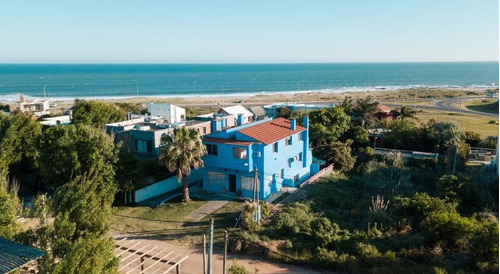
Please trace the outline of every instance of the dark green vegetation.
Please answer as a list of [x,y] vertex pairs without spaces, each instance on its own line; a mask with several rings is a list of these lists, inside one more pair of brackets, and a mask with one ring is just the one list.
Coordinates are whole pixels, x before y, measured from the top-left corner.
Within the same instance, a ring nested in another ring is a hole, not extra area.
[[273,221],[262,226],[250,227],[252,232],[243,233],[247,238],[278,246],[276,257],[286,261],[342,271],[366,273],[399,273],[403,269],[411,273],[432,273],[437,269],[451,273],[460,269],[485,273],[498,273],[498,180],[497,176],[478,177],[474,174],[444,175],[423,161],[424,168],[416,167],[415,163],[389,158],[370,161],[362,165],[356,173],[325,178],[317,184],[305,187],[307,198],[286,206]]
[[[108,233],[110,228],[112,202],[118,189],[127,189],[131,182],[122,178],[115,179],[115,170],[124,169],[118,165],[130,165],[131,159],[118,162],[119,148],[110,137],[97,128],[110,119],[120,119],[114,114],[108,113],[106,118],[101,117],[102,112],[112,111],[106,104],[95,102],[78,102],[75,124],[47,129],[43,133],[40,125],[30,116],[19,114],[14,116],[0,115],[0,235],[27,244],[38,247],[46,252],[39,266],[42,273],[117,273],[118,259],[113,256],[114,244]],[[51,195],[39,195],[31,209],[24,210],[17,196],[18,192],[26,188]],[[16,220],[18,215],[32,216],[38,220],[35,228],[22,231]]]
[[[497,137],[493,136],[483,139],[473,131],[462,132],[458,123],[429,121],[417,127],[414,110],[408,108],[392,111],[394,121],[377,121],[372,119],[374,103],[368,99],[359,101],[355,105],[347,98],[337,110],[327,109],[310,113],[311,140],[316,146],[312,154],[334,164],[335,169],[345,173],[322,179],[319,183],[306,186],[298,201],[287,205],[278,214],[262,225],[255,224],[249,217],[244,221],[241,236],[254,243],[274,248],[271,256],[288,262],[339,271],[362,273],[399,273],[403,270],[412,273],[453,273],[459,271],[465,272],[498,273],[498,178],[496,174],[466,168],[467,154],[467,145],[495,148]],[[374,155],[367,129],[380,128],[382,133],[377,135],[379,145],[388,148],[439,153],[440,157],[436,160],[403,159],[402,154]],[[344,112],[352,112],[351,118]]]

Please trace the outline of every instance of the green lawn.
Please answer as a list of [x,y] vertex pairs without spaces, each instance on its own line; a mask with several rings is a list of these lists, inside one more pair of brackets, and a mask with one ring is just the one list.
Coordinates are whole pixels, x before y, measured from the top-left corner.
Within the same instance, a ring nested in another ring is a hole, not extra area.
[[188,218],[189,214],[207,203],[207,201],[192,201],[184,206],[179,200],[168,203],[156,208],[144,207],[128,207],[122,206],[113,208],[113,218],[112,229],[126,233],[140,234],[142,236],[157,236],[196,244],[201,242],[201,235],[207,232],[210,218],[214,218],[216,236],[222,235],[224,229],[229,229],[233,227],[243,207],[243,203],[234,201],[229,202],[223,207],[200,221],[193,221]]
[[471,131],[476,132],[481,135],[482,139],[488,136],[498,136],[499,127],[497,122],[499,121],[498,117],[489,117],[471,114],[467,114],[451,113],[441,111],[433,110],[423,110],[416,115],[420,120],[421,123],[427,123],[428,120],[433,119],[437,121],[454,121],[460,124],[462,131]]
[[499,114],[499,108],[498,99],[487,99],[485,100],[481,100],[467,101],[463,103],[465,107],[471,110],[483,112]]

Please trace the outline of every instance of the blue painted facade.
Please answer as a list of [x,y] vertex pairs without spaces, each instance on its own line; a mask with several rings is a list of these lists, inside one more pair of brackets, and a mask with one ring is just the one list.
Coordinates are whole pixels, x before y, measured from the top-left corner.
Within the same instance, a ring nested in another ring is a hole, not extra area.
[[[254,170],[257,170],[259,197],[263,201],[284,186],[294,187],[308,179],[311,175],[312,154],[309,148],[309,125],[308,116],[303,119],[304,130],[297,132],[287,129],[291,134],[271,143],[267,143],[242,133],[241,130],[271,122],[273,118],[268,118],[263,120],[212,133],[203,137],[203,142],[206,146],[209,154],[203,157],[204,163],[203,188],[208,191],[219,193],[233,194],[253,198]],[[271,127],[268,134],[273,135],[273,131]],[[294,119],[289,125],[293,124],[293,129],[295,129]]]

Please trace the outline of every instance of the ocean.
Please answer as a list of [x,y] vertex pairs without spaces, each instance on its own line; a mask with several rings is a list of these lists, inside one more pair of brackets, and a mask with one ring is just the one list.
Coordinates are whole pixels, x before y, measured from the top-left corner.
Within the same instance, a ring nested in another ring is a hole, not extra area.
[[440,62],[438,63],[322,63],[300,64],[0,64],[0,101],[9,101],[18,100],[20,93],[29,98],[43,98],[45,84],[45,95],[52,100],[65,100],[77,98],[95,99],[100,98],[118,98],[140,96],[171,97],[180,96],[212,96],[229,95],[271,93],[369,91],[388,89],[399,89],[415,87],[446,88],[459,86],[472,87],[499,87],[499,62]]

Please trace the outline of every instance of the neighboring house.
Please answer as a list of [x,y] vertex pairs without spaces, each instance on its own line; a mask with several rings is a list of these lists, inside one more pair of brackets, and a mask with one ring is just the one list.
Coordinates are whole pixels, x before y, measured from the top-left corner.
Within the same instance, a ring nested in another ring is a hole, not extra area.
[[[294,187],[308,179],[311,175],[312,154],[309,145],[309,119],[306,115],[303,120],[303,126],[299,126],[295,119],[287,120],[283,118],[273,119],[269,118],[249,124],[243,124],[229,129],[218,131],[203,137],[203,142],[206,146],[208,154],[204,156],[204,166],[203,188],[208,191],[238,195],[245,197],[253,197],[254,178],[258,179],[258,191],[260,199],[265,200],[283,187]],[[221,121],[212,121],[214,125]]]
[[71,117],[68,115],[64,115],[62,116],[58,116],[42,118],[40,122],[41,126],[45,128],[57,126],[68,125],[71,123]]
[[11,104],[9,106],[9,111],[12,113],[20,112],[31,113],[37,116],[41,116],[43,115],[50,114],[50,110],[49,101],[40,99],[35,100],[31,101],[26,101],[23,95],[21,95],[19,101]]
[[391,113],[392,109],[388,106],[381,104],[380,103],[377,107],[377,110],[373,116],[379,120],[393,120],[393,116]]
[[261,106],[256,106],[249,109],[253,114],[253,120],[255,121],[259,121],[264,119],[267,118],[267,114],[265,109]]
[[255,120],[253,118],[254,114],[240,104],[236,105],[227,107],[223,107],[219,109],[218,114],[229,115],[233,115],[236,117],[240,116],[238,115],[243,115],[243,123],[245,124],[250,123]]
[[305,104],[298,104],[294,102],[295,103],[277,103],[269,105],[266,105],[263,107],[267,113],[267,116],[270,117],[275,118],[279,117],[279,110],[282,108],[286,107],[291,109],[291,111],[301,111],[306,113],[312,111],[320,109],[334,107],[334,103],[330,103],[329,105],[325,105]]
[[188,121],[168,124],[163,122],[163,117],[138,116],[130,116],[131,120],[107,124],[105,125],[107,134],[113,134],[116,142],[122,142],[122,149],[128,151],[133,152],[138,155],[158,158],[161,152],[160,147],[162,137],[169,135],[171,136],[176,128],[185,126],[197,130],[201,136],[211,133],[211,121]]
[[168,123],[175,123],[185,121],[186,118],[185,113],[185,109],[174,105],[169,103],[149,103],[147,104],[148,108],[148,113],[152,116],[158,116],[163,117],[165,122]]

